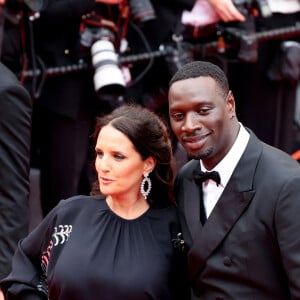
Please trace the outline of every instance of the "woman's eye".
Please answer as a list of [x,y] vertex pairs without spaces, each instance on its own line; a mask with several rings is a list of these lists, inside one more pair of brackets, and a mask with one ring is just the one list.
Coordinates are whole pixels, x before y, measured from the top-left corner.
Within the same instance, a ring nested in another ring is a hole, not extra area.
[[96,155],[101,157],[102,155],[103,157],[103,152],[99,150],[96,150]]
[[126,157],[124,155],[120,154],[115,154],[114,157],[118,160],[122,160]]

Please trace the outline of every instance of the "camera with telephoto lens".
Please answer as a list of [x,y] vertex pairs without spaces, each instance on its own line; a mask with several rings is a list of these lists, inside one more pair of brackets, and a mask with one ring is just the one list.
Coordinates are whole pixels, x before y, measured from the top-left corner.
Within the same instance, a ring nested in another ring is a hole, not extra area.
[[118,55],[115,51],[114,44],[109,40],[104,39],[100,39],[95,42],[91,48],[92,62],[95,70],[94,77],[94,82],[95,90],[100,94],[115,94],[119,95],[123,94],[126,83],[122,72],[118,65]]
[[99,96],[112,95],[121,96],[124,92],[126,84],[124,76],[118,62],[118,55],[116,51],[116,45],[117,45],[115,24],[112,22],[103,18],[99,19],[97,15],[88,15],[83,21],[84,26],[81,35],[80,43],[83,48],[89,49],[91,57],[91,63],[94,69],[94,87],[96,92]]
[[103,0],[98,2],[94,11],[82,17],[80,37],[81,52],[89,51],[91,63],[94,68],[94,86],[97,94],[103,98],[108,95],[112,95],[117,97],[123,95],[125,91],[126,83],[125,77],[118,61],[120,49],[121,41],[126,35],[124,28],[127,28],[127,23],[130,17],[140,25],[156,18],[155,12],[153,8],[150,0]]

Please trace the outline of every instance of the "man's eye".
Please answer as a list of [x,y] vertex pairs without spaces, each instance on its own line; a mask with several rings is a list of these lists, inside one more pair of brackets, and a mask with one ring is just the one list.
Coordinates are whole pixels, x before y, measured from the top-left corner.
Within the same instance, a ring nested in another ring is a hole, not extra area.
[[206,107],[201,107],[203,108],[199,109],[199,114],[202,115],[208,114],[211,109],[212,108]]
[[172,116],[172,119],[176,120],[174,121],[179,121],[183,119],[183,117],[184,117],[182,113],[174,113],[170,116]]

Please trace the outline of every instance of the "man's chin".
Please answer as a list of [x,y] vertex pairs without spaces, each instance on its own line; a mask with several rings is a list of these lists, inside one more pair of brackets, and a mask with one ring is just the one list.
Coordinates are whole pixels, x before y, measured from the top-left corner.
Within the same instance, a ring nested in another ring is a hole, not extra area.
[[208,148],[208,149],[200,151],[188,151],[188,149],[186,149],[187,154],[190,159],[201,160],[199,159],[203,160],[207,158],[209,158],[209,156],[210,156],[212,152],[212,148]]

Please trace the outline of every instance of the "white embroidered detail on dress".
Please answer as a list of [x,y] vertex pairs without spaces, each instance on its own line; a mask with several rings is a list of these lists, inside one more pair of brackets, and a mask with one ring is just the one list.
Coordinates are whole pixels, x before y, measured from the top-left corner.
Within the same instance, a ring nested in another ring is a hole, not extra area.
[[41,272],[39,280],[39,282],[37,285],[37,289],[42,293],[48,298],[47,272],[52,250],[54,246],[60,245],[65,243],[69,238],[72,231],[72,225],[59,225],[54,227],[54,231],[47,247],[42,253],[41,260]]
[[58,244],[62,244],[66,242],[69,238],[72,231],[72,225],[61,225],[54,227],[54,233],[52,234],[53,240],[54,245],[52,246],[57,246]]
[[48,297],[47,275],[48,266],[51,254],[51,251],[53,247],[53,242],[51,239],[45,251],[43,251],[41,259],[41,268],[42,272],[40,276],[39,283],[37,286],[37,289]]

